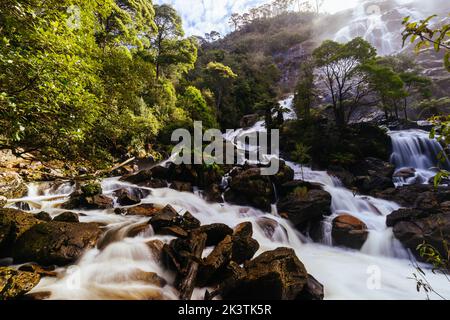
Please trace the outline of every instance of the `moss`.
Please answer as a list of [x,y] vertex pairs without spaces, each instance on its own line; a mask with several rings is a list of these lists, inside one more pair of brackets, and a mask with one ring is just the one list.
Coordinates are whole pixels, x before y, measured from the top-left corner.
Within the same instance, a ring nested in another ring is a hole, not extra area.
[[102,188],[100,183],[98,182],[91,182],[82,186],[81,189],[83,193],[84,196],[89,197],[101,194],[102,192]]
[[40,279],[40,275],[36,273],[32,272],[19,271],[12,268],[6,267],[0,267],[0,300],[9,300],[18,298],[22,296],[35,287],[39,283]]

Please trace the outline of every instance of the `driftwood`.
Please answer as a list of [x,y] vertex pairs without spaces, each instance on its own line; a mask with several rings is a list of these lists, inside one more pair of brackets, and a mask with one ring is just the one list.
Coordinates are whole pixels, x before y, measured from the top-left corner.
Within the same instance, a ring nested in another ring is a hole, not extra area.
[[187,265],[185,274],[181,280],[180,280],[178,288],[180,293],[180,300],[190,300],[195,286],[200,264],[202,254],[206,244],[207,234],[194,231],[190,233],[189,242],[191,256]]

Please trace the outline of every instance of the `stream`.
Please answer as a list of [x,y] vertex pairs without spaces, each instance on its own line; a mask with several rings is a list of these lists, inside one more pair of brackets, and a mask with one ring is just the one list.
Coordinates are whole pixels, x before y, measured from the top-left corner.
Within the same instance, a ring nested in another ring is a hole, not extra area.
[[[286,162],[295,172],[296,179],[319,183],[332,195],[332,216],[326,218],[323,223],[321,243],[315,243],[295,229],[288,221],[278,216],[275,206],[270,214],[253,208],[226,204],[207,203],[202,197],[200,192],[184,193],[169,189],[148,189],[152,193],[141,201],[162,206],[169,204],[182,213],[187,210],[203,224],[224,223],[231,227],[246,221],[252,222],[254,229],[254,238],[261,244],[257,254],[280,247],[292,247],[311,275],[324,285],[326,299],[426,299],[425,293],[417,293],[415,281],[410,279],[415,270],[408,253],[394,237],[392,229],[386,227],[386,216],[401,207],[395,203],[367,196],[354,195],[352,191],[345,188],[339,180],[325,172],[315,171],[291,162]],[[174,275],[162,269],[145,243],[155,239],[168,243],[173,237],[155,235],[150,226],[134,238],[126,238],[127,231],[134,226],[148,222],[148,217],[117,215],[112,210],[74,211],[80,214],[80,222],[97,222],[106,225],[108,232],[114,233],[114,241],[101,250],[96,248],[87,251],[73,267],[57,269],[59,276],[55,278],[43,278],[31,293],[51,291],[50,299],[177,299],[177,292],[171,284],[174,280]],[[422,183],[427,183],[433,172],[433,165],[438,147],[424,132],[417,130],[390,132],[394,148],[392,159],[397,168],[411,167],[416,169],[416,178]],[[370,230],[368,239],[360,251],[331,246],[331,221],[337,216],[344,213],[353,215],[364,222]],[[51,188],[47,183],[30,183],[27,197],[20,200],[38,204],[40,208],[33,212],[46,211],[53,217],[65,211],[56,207],[68,198],[73,189],[69,182],[62,184],[57,188]],[[444,277],[427,270],[427,279],[436,291],[450,299],[450,285]],[[169,282],[164,288],[154,287],[140,280],[138,275],[140,271],[155,272]],[[102,187],[106,196],[119,188],[133,187],[117,178],[102,179]],[[279,223],[278,228],[270,238],[258,224],[265,217],[275,220]],[[265,130],[264,123],[258,122],[253,128],[240,130],[225,138],[231,141],[244,132]],[[203,299],[205,289],[196,289],[192,298]],[[292,96],[282,102],[287,109],[291,106]],[[294,114],[290,108],[286,117],[293,118]],[[395,181],[401,185],[413,180]],[[205,256],[210,252],[209,248],[203,252]]]

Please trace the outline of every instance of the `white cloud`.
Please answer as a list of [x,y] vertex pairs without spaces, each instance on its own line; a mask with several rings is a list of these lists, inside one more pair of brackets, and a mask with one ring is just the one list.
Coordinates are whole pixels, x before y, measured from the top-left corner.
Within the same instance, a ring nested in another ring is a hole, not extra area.
[[227,33],[229,30],[228,20],[232,12],[244,12],[251,8],[267,2],[267,0],[155,0],[155,4],[169,4],[173,6],[183,18],[184,28],[187,35],[200,35],[202,36],[206,33],[215,30],[223,34]]

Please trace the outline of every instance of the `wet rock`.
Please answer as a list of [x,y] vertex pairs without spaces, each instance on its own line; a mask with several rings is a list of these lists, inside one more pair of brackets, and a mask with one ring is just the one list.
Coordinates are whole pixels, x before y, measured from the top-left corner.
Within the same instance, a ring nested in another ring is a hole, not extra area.
[[400,178],[405,179],[412,178],[414,177],[416,173],[416,169],[414,168],[404,168],[395,172],[393,176],[395,178]]
[[164,245],[164,244],[162,241],[158,240],[152,240],[146,243],[150,250],[153,256],[158,262],[162,261],[162,253]]
[[15,172],[11,171],[0,172],[0,195],[9,199],[16,199],[25,196],[27,192],[27,188],[23,180],[20,175]]
[[152,177],[157,179],[168,180],[169,170],[167,167],[163,166],[155,166],[150,169],[151,173],[152,173]]
[[16,242],[13,251],[13,256],[15,263],[33,261],[45,266],[52,265],[66,265],[75,262],[82,255],[84,251],[95,246],[101,234],[102,233],[97,224],[85,223],[75,223],[57,222],[54,221],[50,222],[37,224],[30,228],[19,237]]
[[32,214],[24,212],[14,209],[0,209],[0,257],[10,256],[13,246],[17,239],[28,230],[34,226],[43,222],[35,218]]
[[87,197],[84,199],[84,203],[82,203],[82,208],[93,210],[101,210],[106,209],[113,208],[114,204],[114,203],[113,199],[107,196],[103,195],[96,195],[92,197]]
[[419,219],[428,217],[431,213],[424,210],[417,209],[411,208],[402,208],[398,210],[393,212],[389,215],[387,216],[386,220],[386,224],[388,227],[392,227],[396,224],[401,221],[413,221]]
[[142,204],[137,206],[126,208],[117,208],[113,211],[117,214],[123,215],[138,216],[146,216],[150,217],[153,216],[161,210],[162,209],[157,207],[153,204]]
[[289,220],[298,228],[302,229],[306,223],[313,222],[318,222],[322,220],[324,216],[328,216],[331,215],[331,195],[326,191],[315,189],[310,190],[304,186],[297,188],[287,196],[280,200],[277,205],[279,214],[283,217]]
[[0,208],[3,208],[7,203],[7,198],[3,196],[0,196]]
[[187,182],[175,181],[170,185],[170,188],[181,192],[193,192],[193,188],[191,183]]
[[35,219],[36,218],[39,220],[47,222],[52,221],[52,219],[49,213],[42,211],[38,213],[35,215]]
[[167,188],[168,186],[168,185],[167,181],[160,179],[153,179],[139,184],[139,185],[144,187],[156,189],[163,188]]
[[304,266],[297,257],[292,249],[284,248],[278,248],[276,250],[265,252],[253,260],[246,263],[245,266],[246,275],[240,281],[236,281],[236,285],[223,294],[224,300],[247,300],[251,299],[258,300],[294,300],[304,288],[307,282],[308,275]]
[[355,217],[348,215],[341,215],[333,220],[332,236],[333,240],[333,244],[337,246],[343,246],[354,249],[360,250],[366,241],[368,237],[368,230],[366,225],[361,221]]
[[102,194],[102,188],[100,183],[98,182],[90,182],[81,186],[81,191],[84,197],[91,197]]
[[297,295],[296,300],[312,301],[313,300],[323,300],[324,298],[324,289],[323,285],[312,276],[308,274],[308,276],[307,281],[302,291]]
[[49,299],[51,296],[51,292],[47,291],[44,291],[40,292],[28,293],[21,297],[20,300],[35,301],[39,301]]
[[295,173],[294,175],[294,170],[287,165],[284,161],[280,161],[279,164],[280,167],[278,173],[272,176],[271,177],[273,182],[277,188],[278,189],[279,188],[286,183],[293,181],[294,179]]
[[219,223],[215,223],[215,224],[206,225],[199,227],[199,231],[204,233],[207,235],[206,246],[215,246],[219,244],[227,235],[231,235],[233,234],[233,230],[231,228],[224,224]]
[[44,267],[40,266],[37,264],[33,263],[29,263],[21,266],[17,269],[20,271],[31,272],[36,273],[43,277],[56,277],[58,273],[54,271],[56,267],[50,266],[52,267]]
[[394,173],[395,169],[394,165],[386,161],[376,158],[372,157],[368,157],[361,161],[356,164],[352,169],[353,173],[358,176],[377,176],[391,179]]
[[208,202],[221,203],[223,203],[222,192],[222,191],[219,185],[217,184],[212,184],[208,186],[205,191],[205,197]]
[[252,238],[253,234],[253,225],[249,222],[244,222],[235,227],[232,238],[233,242],[232,253],[232,260],[240,264],[252,258],[259,248],[259,244],[256,240]]
[[65,212],[57,216],[52,220],[55,221],[72,223],[77,223],[79,222],[79,218],[78,214],[71,212]]
[[124,282],[133,281],[137,281],[141,282],[162,288],[167,284],[167,281],[154,272],[147,272],[140,270],[136,270],[136,271],[128,275],[124,281]]
[[174,181],[187,182],[192,184],[193,185],[198,185],[199,179],[199,175],[197,171],[195,166],[190,164],[183,164],[177,165],[173,163],[170,163],[168,167],[168,175],[169,179],[168,180]]
[[277,231],[278,230],[282,232],[286,237],[287,238],[288,237],[287,230],[275,220],[265,217],[261,217],[263,218],[258,218],[257,222],[258,226],[262,229],[266,237],[270,239],[275,240],[274,238]]
[[177,211],[171,206],[167,205],[164,209],[161,210],[153,216],[149,222],[156,234],[167,235],[171,235],[179,237],[186,237],[189,231],[197,228],[200,226],[200,222],[188,212],[185,213],[184,216],[179,215]]
[[257,114],[250,114],[242,117],[242,118],[240,121],[240,127],[245,129],[253,126],[257,123],[259,119],[259,115]]
[[[133,225],[127,229],[126,233],[126,237],[133,238],[138,236],[139,235],[144,233],[149,230],[149,225],[146,223],[140,223],[142,224]],[[99,242],[98,247],[100,247],[100,243]],[[104,246],[103,244],[102,242],[102,246]]]
[[16,208],[22,211],[31,211],[31,208],[29,203],[27,202],[19,201],[21,202],[16,202],[15,204]]
[[147,170],[142,170],[134,174],[124,176],[119,180],[124,181],[129,183],[138,184],[143,183],[152,179],[152,171],[149,169],[145,169]]
[[415,219],[410,221],[406,220],[400,221],[394,224],[393,231],[395,236],[405,247],[410,249],[413,254],[420,259],[417,247],[421,244],[425,243],[434,247],[443,257],[447,257],[448,251],[445,244],[450,242],[450,214],[441,213],[439,214],[434,214],[427,216],[429,217]]
[[8,300],[17,299],[21,297],[36,286],[39,282],[40,278],[39,274],[33,272],[29,272],[19,271],[12,268],[4,267],[0,267],[0,300]]
[[124,188],[114,191],[113,196],[117,197],[117,201],[120,205],[125,206],[129,206],[134,205],[140,203],[142,199],[149,195],[151,193],[147,190],[145,190],[137,188],[133,188],[129,189]]
[[262,210],[269,211],[273,200],[274,200],[274,192],[272,182],[269,176],[262,176],[260,168],[250,168],[239,171],[232,179],[230,185],[230,189],[225,192],[225,200],[228,202],[240,205],[246,205],[255,207]]
[[376,176],[359,176],[355,178],[355,183],[354,183],[356,187],[359,191],[360,192],[364,194],[371,194],[376,191],[383,190],[394,187],[394,183],[393,183],[392,179],[384,177]]

